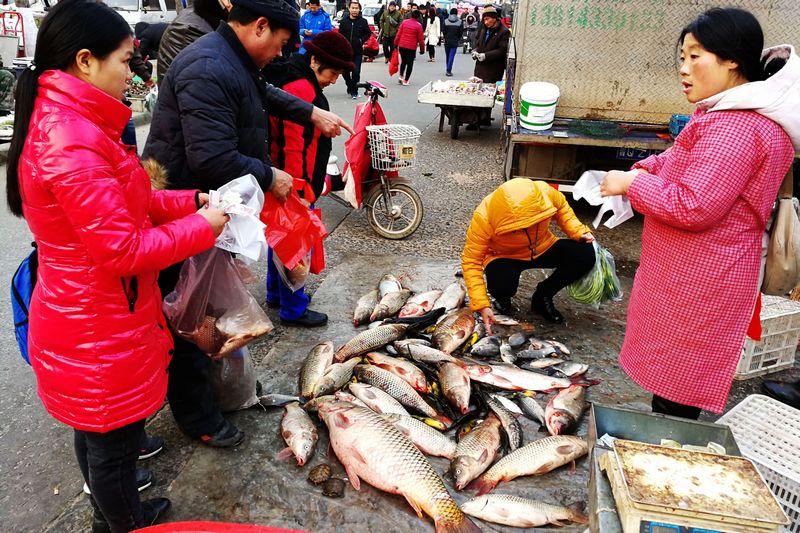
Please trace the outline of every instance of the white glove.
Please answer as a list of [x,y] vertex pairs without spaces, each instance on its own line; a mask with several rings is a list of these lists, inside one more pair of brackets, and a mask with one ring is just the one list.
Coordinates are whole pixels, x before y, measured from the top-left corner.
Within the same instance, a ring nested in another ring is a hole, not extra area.
[[477,61],[481,62],[485,60],[485,53],[477,53],[475,57],[476,57]]
[[476,51],[472,51],[471,56],[473,60],[476,60],[478,56],[478,53]]

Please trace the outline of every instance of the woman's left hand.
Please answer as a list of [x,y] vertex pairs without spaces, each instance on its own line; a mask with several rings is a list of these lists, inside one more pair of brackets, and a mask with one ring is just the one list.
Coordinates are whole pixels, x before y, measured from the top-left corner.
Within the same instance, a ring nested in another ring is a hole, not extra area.
[[582,242],[591,243],[595,241],[595,238],[592,233],[588,232],[583,234],[579,237]]
[[208,204],[209,200],[209,195],[206,193],[200,193],[198,196],[198,209],[203,207]]
[[612,170],[607,173],[600,186],[601,197],[621,195],[627,194],[629,188],[635,177],[638,172],[636,171],[620,171]]

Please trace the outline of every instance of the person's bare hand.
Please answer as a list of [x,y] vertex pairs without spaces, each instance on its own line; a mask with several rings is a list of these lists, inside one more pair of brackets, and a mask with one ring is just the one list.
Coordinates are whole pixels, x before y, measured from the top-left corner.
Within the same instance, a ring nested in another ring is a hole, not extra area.
[[226,223],[229,221],[230,217],[222,209],[212,209],[207,207],[203,207],[196,212],[205,218],[210,225],[215,237],[220,235]]
[[327,111],[315,106],[312,112],[311,121],[315,127],[321,131],[323,135],[333,138],[341,135],[343,129],[347,131],[352,135],[354,133],[351,127],[342,119],[334,113]]
[[595,241],[595,238],[593,234],[589,232],[588,232],[581,235],[580,240],[587,243],[591,243]]
[[493,311],[490,307],[486,307],[479,310],[481,316],[484,324],[486,328],[487,335],[492,335],[492,331],[491,326],[495,323],[495,319]]
[[198,196],[198,200],[199,208],[203,207],[207,205],[209,201],[209,195],[206,193],[200,193]]
[[621,171],[613,170],[608,172],[601,183],[600,188],[601,196],[606,197],[610,196],[623,195],[627,194],[629,188],[637,173],[636,171]]
[[293,179],[291,175],[284,171],[277,168],[273,168],[274,174],[272,185],[269,191],[280,201],[285,201],[292,189],[293,183]]

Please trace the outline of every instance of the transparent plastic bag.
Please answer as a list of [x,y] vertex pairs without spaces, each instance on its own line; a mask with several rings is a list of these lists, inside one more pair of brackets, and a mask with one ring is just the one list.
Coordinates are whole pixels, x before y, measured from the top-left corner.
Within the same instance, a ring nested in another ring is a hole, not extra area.
[[209,191],[209,203],[210,207],[222,209],[230,215],[230,219],[216,240],[215,246],[233,253],[239,254],[248,259],[255,262],[265,257],[267,248],[266,238],[264,232],[265,224],[258,218],[264,204],[264,194],[254,177],[249,174],[233,180],[216,190]]
[[234,351],[226,357],[212,362],[212,368],[210,379],[216,398],[222,412],[229,412],[248,408],[259,402],[256,393],[256,380],[255,369],[249,351],[245,346]]
[[600,304],[609,300],[616,301],[622,300],[623,294],[616,270],[614,258],[610,252],[598,244],[596,239],[593,243],[595,254],[595,265],[587,275],[567,286],[567,294],[577,302],[598,308]]
[[298,261],[294,268],[290,269],[285,266],[276,253],[272,253],[273,262],[277,268],[278,273],[283,283],[286,287],[291,288],[294,293],[306,286],[311,267],[311,253],[306,254],[306,256]]
[[195,344],[204,352],[213,357],[223,357],[272,330],[274,326],[246,287],[230,254],[215,247],[207,251],[187,259],[183,265],[175,289],[164,298],[163,307],[164,313],[175,332],[185,339]]

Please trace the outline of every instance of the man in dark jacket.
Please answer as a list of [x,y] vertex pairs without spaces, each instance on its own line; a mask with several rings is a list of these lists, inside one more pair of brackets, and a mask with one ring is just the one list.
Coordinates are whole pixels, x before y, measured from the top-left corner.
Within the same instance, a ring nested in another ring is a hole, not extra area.
[[447,60],[446,67],[446,76],[452,76],[452,69],[455,57],[461,41],[463,26],[463,22],[458,16],[458,12],[457,8],[452,8],[448,17],[444,22],[443,27],[444,43]]
[[344,18],[341,22],[338,30],[349,42],[353,50],[353,63],[355,68],[351,72],[345,71],[343,75],[345,80],[348,94],[354,99],[357,99],[359,95],[357,85],[360,80],[360,73],[363,54],[363,45],[370,37],[372,33],[366,20],[361,15],[361,4],[357,1],[352,1],[349,5],[349,16]]
[[[247,174],[252,174],[263,189],[283,200],[292,188],[292,177],[285,172],[273,167],[268,152],[268,112],[301,123],[312,122],[327,136],[337,136],[341,128],[350,129],[339,117],[268,85],[260,70],[280,53],[281,47],[298,28],[299,18],[297,8],[284,0],[234,0],[227,23],[191,44],[175,59],[162,83],[143,157],[154,159],[168,170],[169,187],[176,189],[217,189],[229,181]],[[211,359],[192,344],[173,334],[175,344],[174,355],[170,364],[167,396],[175,419],[185,433],[211,446],[226,447],[237,445],[245,437],[240,430],[222,417],[210,383]],[[161,272],[159,283],[163,295],[174,290],[180,270],[180,264]]]
[[476,61],[474,76],[480,78],[486,83],[495,83],[502,79],[505,71],[510,34],[509,30],[500,23],[499,15],[493,7],[486,7],[482,14],[482,25],[477,34],[475,50],[471,54]]

